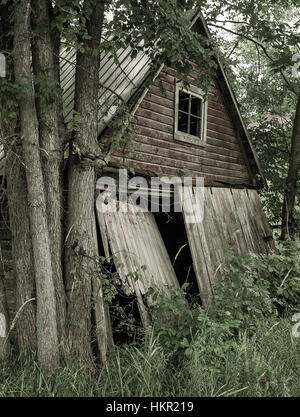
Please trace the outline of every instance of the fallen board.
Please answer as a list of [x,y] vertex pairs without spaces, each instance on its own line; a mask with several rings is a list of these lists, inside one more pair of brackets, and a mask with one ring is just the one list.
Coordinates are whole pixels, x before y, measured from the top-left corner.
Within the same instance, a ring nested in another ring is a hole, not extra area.
[[[138,305],[142,321],[145,327],[151,323],[143,298],[150,288],[158,289],[168,295],[172,289],[179,288],[178,281],[153,215],[151,212],[145,212],[137,211],[134,206],[128,205],[128,212],[117,211],[115,212],[107,212],[103,204],[98,202],[97,207],[97,217],[102,239],[107,257],[112,256],[117,259],[116,267],[124,288],[127,294],[136,294]],[[151,296],[146,300],[151,303]],[[118,202],[119,207],[122,204]]]
[[[183,201],[183,211],[186,230],[193,260],[195,273],[197,277],[198,284],[202,301],[205,306],[209,305],[219,271],[221,266],[225,260],[227,248],[234,248],[237,254],[267,253],[274,248],[271,230],[261,206],[257,190],[220,188],[204,188],[204,201],[200,202],[196,200],[196,188],[189,189],[190,197]],[[204,203],[204,211],[203,220],[199,221],[199,212],[203,208],[199,205]],[[198,214],[194,221],[191,218],[193,210]]]

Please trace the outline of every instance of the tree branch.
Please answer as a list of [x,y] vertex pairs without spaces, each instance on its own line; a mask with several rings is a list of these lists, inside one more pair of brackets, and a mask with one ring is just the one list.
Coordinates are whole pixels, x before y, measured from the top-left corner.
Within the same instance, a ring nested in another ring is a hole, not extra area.
[[[265,55],[271,62],[276,62],[268,52],[265,46],[256,40],[244,34],[240,33],[237,32],[222,26],[211,23],[208,24],[213,27],[224,30],[230,33],[250,41],[261,48]],[[282,70],[280,68],[279,72],[291,92],[298,96],[298,94],[290,84]]]

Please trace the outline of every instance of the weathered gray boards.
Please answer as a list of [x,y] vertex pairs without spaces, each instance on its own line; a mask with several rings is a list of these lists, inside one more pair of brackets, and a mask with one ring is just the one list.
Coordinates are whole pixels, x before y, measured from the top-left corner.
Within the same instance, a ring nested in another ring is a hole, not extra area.
[[[235,248],[236,254],[259,253],[268,253],[273,247],[270,228],[261,207],[260,201],[256,190],[222,188],[214,187],[205,187],[204,192],[204,214],[203,221],[193,223],[186,221],[186,217],[194,210],[188,206],[195,201],[193,194],[183,207],[183,214],[188,242],[190,249],[195,273],[203,304],[208,306],[217,280],[220,275],[221,267],[225,261],[225,253],[227,248]],[[175,259],[170,259],[153,214],[149,212],[142,212],[129,205],[127,214],[120,211],[112,212],[103,212],[101,205],[98,205],[97,214],[99,225],[107,259],[114,257],[118,258],[117,268],[125,290],[128,294],[136,294],[141,317],[145,326],[148,322],[147,311],[142,298],[150,288],[158,288],[168,294],[170,290],[178,288],[178,282],[172,264]],[[133,279],[136,273],[139,280]]]

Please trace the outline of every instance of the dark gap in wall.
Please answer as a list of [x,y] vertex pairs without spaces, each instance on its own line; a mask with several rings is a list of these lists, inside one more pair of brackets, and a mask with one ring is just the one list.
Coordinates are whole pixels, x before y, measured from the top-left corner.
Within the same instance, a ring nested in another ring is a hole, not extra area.
[[191,254],[182,213],[181,212],[177,213],[174,212],[170,213],[159,212],[154,214],[156,222],[160,231],[163,240],[172,264],[180,286],[187,282],[189,285],[187,291],[188,302],[192,302],[195,301],[201,303],[197,281],[193,266],[193,262]]
[[[107,272],[107,281],[111,282],[111,290],[113,293],[113,298],[109,303],[109,310],[111,321],[114,343],[117,344],[125,344],[133,342],[136,336],[137,330],[142,327],[141,319],[135,295],[126,295],[122,287],[121,281],[112,258],[109,262],[104,262],[103,265]],[[97,221],[97,234],[99,253],[100,257],[105,257],[103,245],[99,226]],[[104,291],[110,291],[109,286],[104,286]],[[110,296],[107,292],[108,298],[110,298]]]

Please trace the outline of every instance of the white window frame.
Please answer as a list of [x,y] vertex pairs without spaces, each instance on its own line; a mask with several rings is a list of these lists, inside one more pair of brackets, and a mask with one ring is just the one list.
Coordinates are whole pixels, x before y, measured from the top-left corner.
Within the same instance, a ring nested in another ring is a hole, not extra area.
[[[174,139],[185,142],[201,146],[205,145],[206,141],[207,123],[207,100],[204,100],[204,92],[200,88],[193,86],[189,86],[189,88],[183,87],[183,82],[177,82],[175,85],[175,107],[174,111],[175,115],[174,136]],[[178,130],[178,124],[179,102],[179,91],[182,91],[193,96],[198,98],[202,100],[201,113],[201,117],[200,136],[192,135]]]

